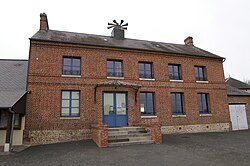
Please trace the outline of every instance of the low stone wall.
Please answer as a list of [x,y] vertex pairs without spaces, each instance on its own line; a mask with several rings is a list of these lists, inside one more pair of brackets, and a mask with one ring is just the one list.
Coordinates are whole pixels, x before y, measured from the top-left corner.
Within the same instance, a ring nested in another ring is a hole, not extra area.
[[97,144],[97,146],[101,148],[108,147],[108,125],[104,125],[106,124],[102,125],[92,125],[92,137],[93,141]]
[[91,139],[91,129],[83,129],[81,130],[44,130],[28,131],[28,138],[26,138],[27,143],[30,144],[47,144],[60,142],[64,142],[78,140]]
[[162,126],[161,128],[162,134],[166,134],[183,133],[191,133],[208,132],[223,132],[230,131],[230,123],[217,123],[213,124],[204,124],[188,125],[170,126]]

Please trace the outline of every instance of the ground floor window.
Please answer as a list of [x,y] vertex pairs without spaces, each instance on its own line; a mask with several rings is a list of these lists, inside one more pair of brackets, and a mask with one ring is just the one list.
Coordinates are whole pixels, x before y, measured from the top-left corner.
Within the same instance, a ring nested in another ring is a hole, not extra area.
[[206,114],[210,113],[209,104],[209,98],[207,93],[198,93],[198,98],[199,112],[201,114]]
[[183,101],[183,93],[171,93],[171,98],[172,102],[171,100],[172,106],[172,114],[175,115],[182,115],[184,114]]
[[66,90],[61,92],[61,116],[64,117],[76,117],[80,116],[80,91],[72,91]]
[[[9,114],[7,110],[6,111],[4,110],[5,111],[0,110],[0,129],[6,129],[7,127],[7,123]],[[19,114],[15,114],[14,127],[15,128],[20,128],[20,124],[21,120],[20,121],[20,116]]]
[[144,116],[150,116],[155,115],[154,102],[154,93],[150,92],[141,92],[140,95],[140,107],[141,115]]

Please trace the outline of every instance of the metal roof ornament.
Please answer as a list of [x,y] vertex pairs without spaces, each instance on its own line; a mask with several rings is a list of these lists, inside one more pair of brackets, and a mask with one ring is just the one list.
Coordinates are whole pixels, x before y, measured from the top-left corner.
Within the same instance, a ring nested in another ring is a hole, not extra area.
[[119,24],[116,20],[113,20],[113,23],[108,23],[108,28],[107,26],[108,29],[113,28],[122,29],[123,30],[127,30],[128,23],[124,23],[124,20],[121,20]]

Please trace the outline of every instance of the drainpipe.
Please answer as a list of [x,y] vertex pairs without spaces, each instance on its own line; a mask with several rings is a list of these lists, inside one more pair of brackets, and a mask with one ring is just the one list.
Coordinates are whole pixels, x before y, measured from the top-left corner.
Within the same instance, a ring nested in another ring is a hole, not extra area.
[[[6,139],[5,143],[6,142],[4,146],[4,152],[8,152],[12,151],[13,137],[14,124],[15,116],[15,112],[13,111],[12,110],[10,107],[8,111],[12,114],[11,121],[10,131],[8,133],[8,126],[7,124]],[[8,124],[10,123],[6,123]]]

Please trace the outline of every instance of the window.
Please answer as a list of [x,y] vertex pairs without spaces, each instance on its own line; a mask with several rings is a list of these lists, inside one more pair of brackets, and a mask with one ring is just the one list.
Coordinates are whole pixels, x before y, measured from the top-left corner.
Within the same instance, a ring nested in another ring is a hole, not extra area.
[[62,74],[65,75],[81,75],[81,60],[80,58],[64,57],[63,60]]
[[141,114],[142,116],[155,115],[154,104],[154,93],[146,92],[148,93],[142,92],[140,94],[140,106]]
[[171,93],[172,103],[172,114],[175,115],[182,115],[184,114],[183,103],[183,93]]
[[182,78],[181,74],[181,70],[180,65],[173,64],[169,64],[168,67],[170,80],[181,80]]
[[[2,110],[0,110],[0,128],[7,128],[7,123],[9,114],[7,110],[6,111]],[[18,128],[22,127],[20,125],[21,123],[20,116],[19,114],[15,114],[14,124],[14,128]]]
[[151,79],[153,78],[153,74],[152,63],[139,62],[139,78],[146,78]]
[[80,91],[62,91],[61,94],[61,116],[64,117],[76,117],[80,116]]
[[201,114],[208,114],[210,113],[209,106],[209,101],[208,94],[204,93],[198,93],[198,98],[199,112]]
[[205,67],[199,66],[195,66],[195,70],[196,80],[199,81],[206,81],[207,80],[206,75]]
[[107,63],[107,76],[114,77],[123,77],[123,66],[122,61],[112,60],[108,60]]

